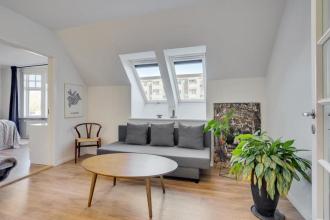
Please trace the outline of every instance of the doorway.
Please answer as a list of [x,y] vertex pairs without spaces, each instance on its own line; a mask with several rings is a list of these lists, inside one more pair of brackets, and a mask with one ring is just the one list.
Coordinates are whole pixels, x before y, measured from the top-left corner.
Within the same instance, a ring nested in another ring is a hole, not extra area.
[[[3,186],[48,168],[51,163],[50,148],[48,140],[49,133],[48,116],[48,108],[49,104],[48,93],[49,89],[48,76],[49,68],[48,57],[23,49],[11,45],[1,41],[0,44],[0,120],[2,127],[0,126],[1,137],[13,138],[15,143],[10,143],[6,140],[0,140],[0,156],[11,157],[15,158],[17,162],[16,166],[12,169],[8,177],[4,180],[0,182],[0,186]],[[9,137],[11,134],[4,128],[7,126],[13,126],[19,135]],[[14,90],[18,100],[14,102],[17,107],[13,108],[12,95]],[[17,116],[14,124],[12,122],[12,112],[17,110]]]

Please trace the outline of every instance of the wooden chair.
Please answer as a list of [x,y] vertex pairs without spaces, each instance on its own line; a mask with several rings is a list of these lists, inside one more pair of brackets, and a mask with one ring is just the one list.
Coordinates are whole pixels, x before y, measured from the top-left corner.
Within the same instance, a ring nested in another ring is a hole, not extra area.
[[[78,137],[78,138],[75,139],[75,164],[77,161],[77,156],[79,159],[80,155],[80,148],[85,147],[89,147],[96,146],[97,148],[101,147],[101,139],[99,136],[100,131],[102,127],[100,124],[96,123],[83,123],[79,124],[74,127],[77,133]],[[84,129],[86,130],[86,134],[82,136],[79,130],[82,130],[80,129]],[[92,133],[94,129],[92,128],[96,127],[96,135],[93,136]]]

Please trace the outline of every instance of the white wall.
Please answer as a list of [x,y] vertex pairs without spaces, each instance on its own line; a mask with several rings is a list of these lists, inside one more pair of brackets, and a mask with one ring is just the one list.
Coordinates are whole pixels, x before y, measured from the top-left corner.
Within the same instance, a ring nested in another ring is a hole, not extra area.
[[2,86],[3,88],[2,83],[3,79],[2,78],[2,74],[1,65],[0,67],[0,119],[3,119],[3,115],[2,110],[3,106],[2,101]]
[[11,70],[9,66],[1,66],[0,69],[0,113],[0,119],[8,119],[9,117],[9,111],[10,99],[11,79]]
[[[103,126],[101,134],[104,143],[109,143],[117,140],[117,126],[120,124],[125,124],[131,116],[130,112],[131,106],[130,101],[131,95],[129,86],[109,86],[105,87],[88,87],[88,121],[99,122]],[[213,103],[222,102],[261,102],[262,126],[265,127],[265,116],[266,112],[265,105],[265,82],[264,78],[241,78],[243,79],[217,80],[208,81],[207,97],[208,119],[213,118]],[[184,119],[190,119],[187,112],[187,114],[182,113]]]
[[[270,62],[266,81],[267,99],[267,129],[270,135],[274,137],[282,137],[285,139],[296,139],[296,147],[312,150],[312,135],[310,130],[311,120],[303,117],[301,113],[312,110],[311,66],[310,49],[310,0],[288,0],[279,29],[277,39],[275,43],[272,56]],[[307,219],[311,219],[311,209],[312,205],[311,188],[311,184],[304,182],[294,182],[288,196],[289,199],[302,215]],[[311,152],[304,157],[311,159]]]
[[88,122],[96,122],[102,124],[102,129],[100,134],[102,138],[102,144],[110,143],[118,140],[118,125],[122,124],[126,124],[130,116],[131,105],[130,98],[130,86],[110,86],[106,87],[88,87]]
[[216,80],[208,81],[207,94],[207,118],[213,118],[214,114],[213,109],[213,103],[222,103],[229,102],[227,103],[244,102],[259,102],[261,105],[261,112],[262,128],[265,129],[267,123],[266,120],[266,108],[265,85],[265,80],[262,76],[257,78],[242,78],[238,79]]
[[58,164],[71,159],[75,156],[73,152],[74,134],[72,128],[75,124],[85,121],[85,118],[64,118],[64,83],[68,82],[80,84],[84,84],[74,65],[72,63],[63,46],[60,41],[54,33],[46,28],[4,7],[0,7],[0,40],[14,45],[52,58],[54,62],[51,66],[53,74],[53,90],[49,93],[53,95],[49,100],[54,100],[54,104],[50,111],[53,117],[53,123],[54,123],[51,135],[52,160],[52,164]]

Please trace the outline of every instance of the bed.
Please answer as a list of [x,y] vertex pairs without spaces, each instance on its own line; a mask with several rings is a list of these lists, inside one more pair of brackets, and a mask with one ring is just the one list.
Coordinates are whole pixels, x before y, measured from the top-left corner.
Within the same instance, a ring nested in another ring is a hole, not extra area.
[[16,127],[15,123],[11,121],[7,120],[0,119],[0,150],[2,150],[10,148],[19,148],[20,136]]
[[0,181],[1,181],[5,180],[8,176],[11,170],[16,166],[17,162],[17,160],[13,157],[4,156],[0,156]]

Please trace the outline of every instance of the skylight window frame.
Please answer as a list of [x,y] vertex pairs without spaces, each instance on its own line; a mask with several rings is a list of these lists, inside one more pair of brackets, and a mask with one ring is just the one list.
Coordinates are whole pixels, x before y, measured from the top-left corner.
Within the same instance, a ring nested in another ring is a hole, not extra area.
[[136,60],[130,60],[130,66],[132,70],[134,77],[136,81],[141,94],[146,104],[163,104],[168,102],[167,92],[166,91],[164,85],[164,81],[161,72],[160,73],[160,77],[162,81],[163,87],[164,92],[166,97],[166,100],[148,100],[148,99],[143,88],[143,86],[140,78],[138,74],[135,66],[142,65],[148,65],[157,64],[157,65],[159,69],[159,64],[157,60],[158,59],[138,59]]
[[[192,54],[173,55],[168,57],[170,69],[169,74],[171,75],[173,82],[175,90],[175,94],[179,103],[205,103],[206,101],[206,58],[205,53],[190,53]],[[176,71],[175,68],[175,62],[192,61],[194,60],[202,60],[203,71],[202,76],[203,74],[203,82],[204,98],[202,99],[181,99],[179,89]]]

